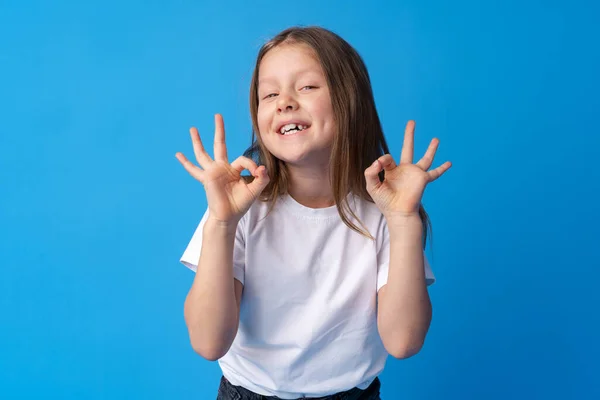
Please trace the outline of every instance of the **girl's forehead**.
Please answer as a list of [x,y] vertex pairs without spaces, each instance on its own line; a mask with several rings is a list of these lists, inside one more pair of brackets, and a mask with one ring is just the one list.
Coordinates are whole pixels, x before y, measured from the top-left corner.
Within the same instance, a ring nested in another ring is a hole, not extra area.
[[322,73],[321,66],[313,49],[306,45],[302,44],[282,44],[268,51],[264,56],[259,65],[259,80],[274,78],[282,75],[297,74],[308,72],[313,72]]

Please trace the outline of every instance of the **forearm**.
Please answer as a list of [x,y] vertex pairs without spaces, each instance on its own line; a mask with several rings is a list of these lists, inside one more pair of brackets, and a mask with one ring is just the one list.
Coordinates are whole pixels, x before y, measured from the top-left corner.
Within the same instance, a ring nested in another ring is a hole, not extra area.
[[235,238],[235,228],[221,226],[208,219],[204,227],[202,249],[195,278],[185,302],[184,312],[191,343],[194,349],[205,358],[213,360],[221,357],[226,353],[234,339],[238,329],[239,317],[234,287],[233,270],[233,250]]
[[431,304],[426,285],[422,241],[423,228],[421,220],[418,216],[402,218],[388,221],[388,226],[390,238],[390,261],[387,284],[380,290],[378,310],[378,328],[384,344],[389,353],[399,358],[406,358],[417,353],[423,345],[430,324],[432,313]]

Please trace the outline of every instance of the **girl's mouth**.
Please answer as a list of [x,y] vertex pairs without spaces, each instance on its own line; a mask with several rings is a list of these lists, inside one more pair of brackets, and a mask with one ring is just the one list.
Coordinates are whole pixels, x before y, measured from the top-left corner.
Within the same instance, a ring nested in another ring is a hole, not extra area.
[[287,136],[297,134],[295,133],[301,132],[309,128],[311,126],[307,125],[304,125],[292,123],[282,126],[278,133],[283,136]]

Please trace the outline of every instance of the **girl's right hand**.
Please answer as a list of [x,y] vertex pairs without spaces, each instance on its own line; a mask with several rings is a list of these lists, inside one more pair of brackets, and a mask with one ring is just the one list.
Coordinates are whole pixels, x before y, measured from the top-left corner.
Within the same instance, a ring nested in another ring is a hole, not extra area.
[[[228,162],[223,119],[220,114],[215,114],[214,160],[212,160],[205,150],[200,139],[197,129],[193,127],[190,130],[194,151],[199,167],[190,162],[181,152],[175,153],[177,158],[190,175],[202,183],[206,191],[210,218],[219,223],[227,225],[236,225],[269,182],[269,177],[264,166],[257,166],[255,162],[248,158],[241,156],[232,163]],[[246,169],[256,178],[251,183],[247,183],[241,176],[241,172]]]

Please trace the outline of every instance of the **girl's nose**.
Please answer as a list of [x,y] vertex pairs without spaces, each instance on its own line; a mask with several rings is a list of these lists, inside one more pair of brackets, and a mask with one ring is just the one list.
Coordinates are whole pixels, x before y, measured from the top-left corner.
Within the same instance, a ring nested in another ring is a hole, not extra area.
[[278,103],[277,104],[278,108],[278,112],[295,111],[298,107],[298,103],[291,96],[283,95],[281,94],[278,99]]

